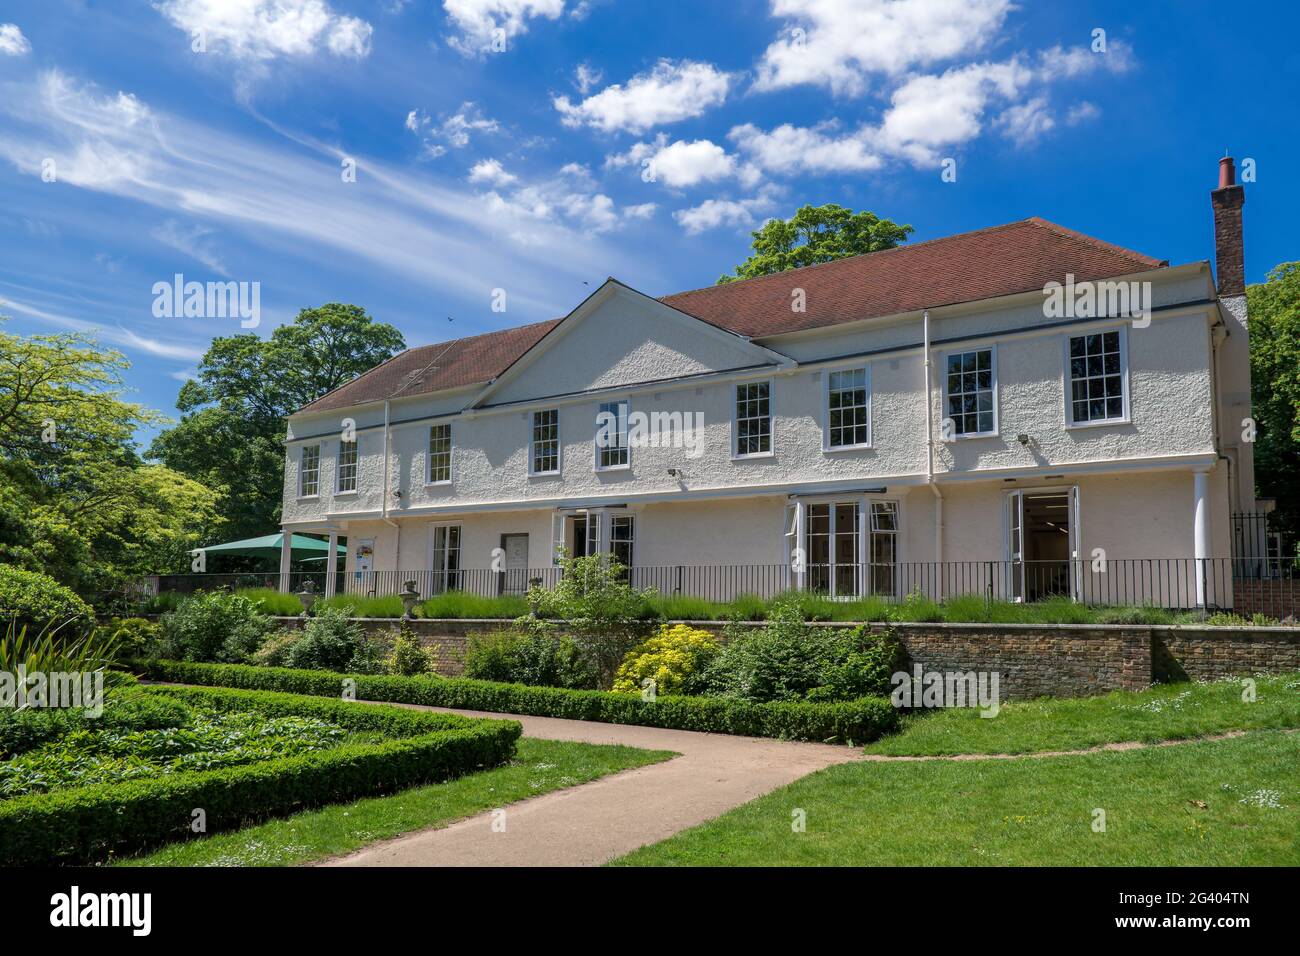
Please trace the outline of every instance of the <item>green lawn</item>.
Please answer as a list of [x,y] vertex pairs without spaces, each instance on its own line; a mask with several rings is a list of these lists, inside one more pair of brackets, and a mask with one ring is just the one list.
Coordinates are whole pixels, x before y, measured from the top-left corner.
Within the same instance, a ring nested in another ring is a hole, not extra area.
[[508,766],[469,775],[444,783],[415,788],[389,796],[339,804],[223,834],[170,845],[146,856],[118,861],[119,866],[281,866],[299,864],[356,850],[366,845],[411,831],[447,824],[472,815],[555,790],[586,783],[612,773],[669,759],[674,753],[617,746],[585,744],[524,738],[519,741],[516,759]]
[[[1300,865],[1300,735],[1267,731],[1229,740],[1057,758],[976,761],[880,762],[839,765],[809,776],[707,823],[616,861],[623,865],[887,866],[892,865],[1038,865],[1177,866]],[[806,831],[793,832],[793,813],[805,812]],[[1105,832],[1094,832],[1094,810],[1105,811]]]
[[1300,673],[1255,677],[1256,701],[1249,703],[1242,700],[1244,685],[1238,680],[1160,685],[1141,692],[1116,692],[1102,696],[1074,699],[1056,699],[1004,704],[996,717],[982,719],[976,709],[956,708],[907,717],[900,732],[869,745],[866,752],[891,755],[942,755],[968,753],[1021,753],[1050,750],[1076,750],[1107,743],[1185,739],[1242,729],[1300,728]]

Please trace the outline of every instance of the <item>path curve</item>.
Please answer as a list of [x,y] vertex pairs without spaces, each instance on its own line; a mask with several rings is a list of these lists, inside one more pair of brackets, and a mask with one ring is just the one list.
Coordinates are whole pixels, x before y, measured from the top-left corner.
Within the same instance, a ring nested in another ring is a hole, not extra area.
[[442,828],[418,831],[374,844],[320,864],[330,866],[580,866],[600,864],[704,822],[808,774],[829,766],[863,759],[860,749],[848,747],[530,716],[420,707],[477,717],[519,720],[527,737],[674,751],[681,755],[661,763],[626,771],[507,806],[504,832],[495,832],[493,812],[480,814]]
[[443,827],[417,831],[366,846],[358,851],[316,863],[325,866],[575,866],[598,865],[711,819],[808,774],[840,763],[1040,759],[1170,746],[1239,737],[1248,731],[1150,743],[1131,741],[1079,749],[1023,753],[904,756],[866,755],[858,748],[554,718],[433,707],[410,704],[388,705],[521,722],[526,737],[674,751],[681,755],[662,763],[628,770],[589,783],[508,805],[502,832],[494,810]]

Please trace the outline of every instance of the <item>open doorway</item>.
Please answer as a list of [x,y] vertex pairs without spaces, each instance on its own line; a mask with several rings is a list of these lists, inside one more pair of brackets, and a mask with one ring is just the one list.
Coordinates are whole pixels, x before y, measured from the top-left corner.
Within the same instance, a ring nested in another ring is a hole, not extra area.
[[1076,539],[1078,528],[1078,488],[1060,489],[1011,492],[1008,498],[1008,548],[1011,567],[1012,598],[1022,601],[1033,601],[1056,595],[1077,597]]

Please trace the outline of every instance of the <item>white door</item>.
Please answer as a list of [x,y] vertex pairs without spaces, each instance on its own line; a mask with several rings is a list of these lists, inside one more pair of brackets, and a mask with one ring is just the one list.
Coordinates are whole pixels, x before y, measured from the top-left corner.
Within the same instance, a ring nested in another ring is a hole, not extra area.
[[1024,567],[1024,492],[1014,491],[1008,495],[1008,537],[1007,548],[1009,560],[1008,569],[1010,595],[1013,601],[1023,601],[1025,592]]
[[501,581],[501,592],[505,594],[522,594],[526,592],[528,583],[528,534],[506,534],[502,536],[502,545],[504,553],[504,571]]

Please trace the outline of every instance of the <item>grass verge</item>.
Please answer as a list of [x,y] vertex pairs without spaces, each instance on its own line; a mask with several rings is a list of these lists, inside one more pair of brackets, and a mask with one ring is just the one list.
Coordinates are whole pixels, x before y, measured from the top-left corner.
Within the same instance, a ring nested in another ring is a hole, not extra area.
[[1047,699],[1003,704],[995,718],[981,718],[977,709],[955,708],[905,717],[900,732],[876,741],[866,748],[868,753],[891,755],[939,755],[1007,753],[1082,749],[1108,743],[1186,739],[1232,731],[1300,727],[1300,673],[1254,677],[1255,701],[1243,700],[1246,687],[1240,679],[1161,685],[1139,692],[1114,692],[1102,696],[1073,699]]
[[118,861],[120,866],[281,866],[299,864],[354,851],[366,845],[416,830],[447,825],[459,819],[545,793],[585,783],[624,770],[659,762],[675,756],[670,752],[525,738],[519,741],[515,759],[507,765],[442,783],[409,789],[393,795],[339,804],[232,832],[171,845],[149,855]]
[[[1300,863],[1300,734],[1262,732],[1235,739],[1129,751],[1040,759],[846,764],[820,771],[704,824],[615,861],[620,865],[703,866],[983,866],[1294,866]],[[792,815],[799,809],[806,815],[806,832],[793,832]],[[1094,831],[1098,809],[1105,813],[1105,832]]]

